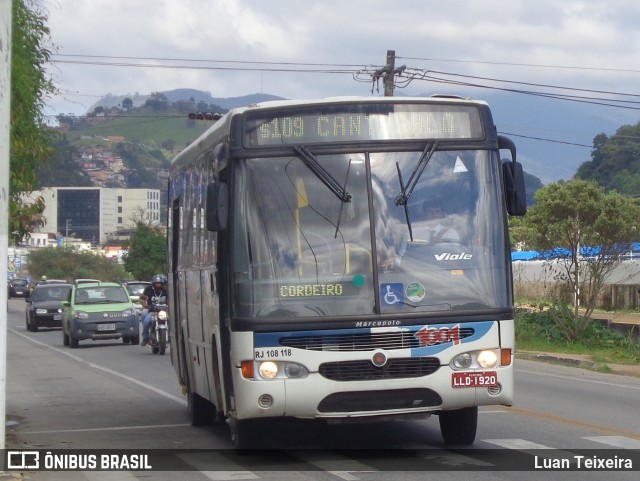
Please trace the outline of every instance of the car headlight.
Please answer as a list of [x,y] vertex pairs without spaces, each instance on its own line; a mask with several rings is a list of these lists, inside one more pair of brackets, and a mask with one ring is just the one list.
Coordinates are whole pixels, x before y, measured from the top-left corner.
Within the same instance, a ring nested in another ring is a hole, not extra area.
[[89,318],[89,316],[87,312],[81,311],[75,311],[74,316],[74,318],[84,320]]
[[131,308],[128,308],[122,312],[122,317],[128,317],[136,315],[136,313],[135,309]]
[[38,309],[35,309],[35,313],[38,314],[45,314],[47,313],[47,309],[40,308],[36,308]]

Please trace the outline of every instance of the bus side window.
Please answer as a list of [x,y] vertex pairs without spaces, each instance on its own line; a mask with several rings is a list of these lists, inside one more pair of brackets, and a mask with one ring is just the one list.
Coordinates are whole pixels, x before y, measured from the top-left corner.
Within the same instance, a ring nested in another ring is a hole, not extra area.
[[206,218],[207,230],[212,231],[220,231],[226,228],[228,216],[228,192],[226,182],[214,182],[207,185],[206,214]]

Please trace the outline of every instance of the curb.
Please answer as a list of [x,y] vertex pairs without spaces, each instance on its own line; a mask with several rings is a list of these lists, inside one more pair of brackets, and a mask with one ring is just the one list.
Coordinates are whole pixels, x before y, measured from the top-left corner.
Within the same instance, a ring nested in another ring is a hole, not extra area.
[[531,352],[525,352],[516,352],[516,356],[521,359],[539,361],[543,362],[563,364],[572,367],[577,367],[586,368],[594,370],[602,370],[603,365],[597,362],[572,358],[558,356],[554,355]]
[[617,375],[640,378],[640,365],[610,364],[597,362],[590,360],[567,357],[560,354],[532,352],[530,351],[516,351],[517,359],[529,360],[549,363],[563,365],[570,367],[580,368],[600,372]]

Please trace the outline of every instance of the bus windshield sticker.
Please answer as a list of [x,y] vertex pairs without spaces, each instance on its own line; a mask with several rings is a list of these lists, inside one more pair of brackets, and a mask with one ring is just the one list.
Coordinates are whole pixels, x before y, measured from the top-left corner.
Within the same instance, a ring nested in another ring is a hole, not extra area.
[[380,296],[383,304],[387,306],[398,305],[404,304],[404,285],[401,283],[383,283],[380,287]]
[[413,282],[407,285],[405,292],[407,299],[415,303],[421,302],[425,298],[426,294],[426,290],[423,284],[419,282]]

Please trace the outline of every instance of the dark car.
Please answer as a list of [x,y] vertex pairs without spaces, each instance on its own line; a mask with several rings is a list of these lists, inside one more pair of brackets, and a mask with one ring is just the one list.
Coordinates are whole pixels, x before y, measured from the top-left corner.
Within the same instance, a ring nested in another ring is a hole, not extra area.
[[16,298],[14,297],[24,298],[28,296],[29,290],[29,285],[27,280],[22,278],[13,278],[8,283],[8,298]]
[[67,301],[72,287],[70,284],[62,284],[56,283],[50,284],[44,283],[36,286],[33,290],[30,296],[26,298],[26,329],[32,332],[37,332],[40,327],[62,327],[62,302]]

